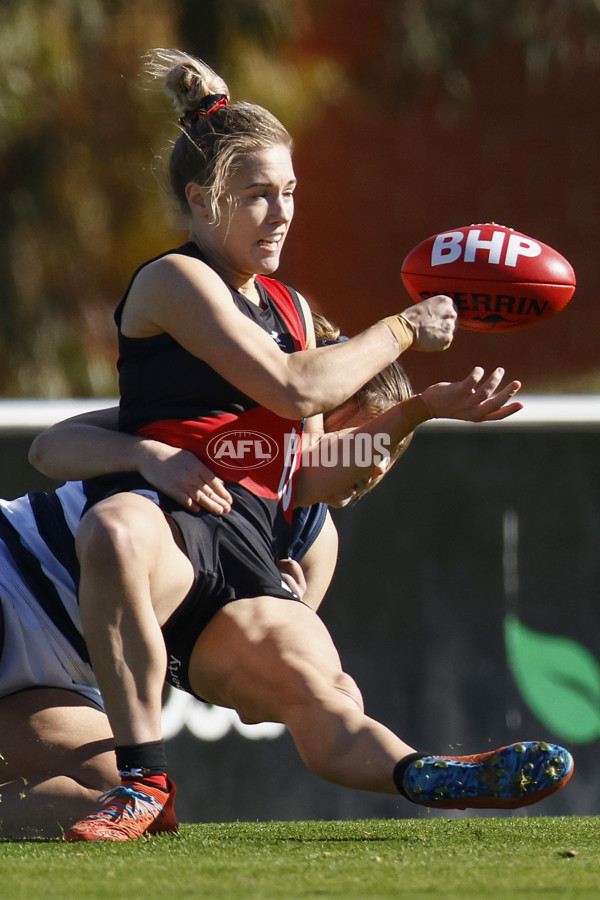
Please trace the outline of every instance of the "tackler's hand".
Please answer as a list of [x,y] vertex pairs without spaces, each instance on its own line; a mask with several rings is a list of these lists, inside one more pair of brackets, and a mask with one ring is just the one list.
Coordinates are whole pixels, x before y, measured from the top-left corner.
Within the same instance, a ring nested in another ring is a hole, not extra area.
[[229,513],[233,499],[223,482],[197,457],[191,452],[170,446],[157,441],[149,440],[141,442],[137,449],[138,461],[138,471],[151,484],[191,511],[196,512],[203,508],[210,512],[218,514]]
[[289,558],[278,560],[278,567],[280,571],[282,579],[293,592],[302,600],[307,588],[307,585],[302,567],[296,560]]

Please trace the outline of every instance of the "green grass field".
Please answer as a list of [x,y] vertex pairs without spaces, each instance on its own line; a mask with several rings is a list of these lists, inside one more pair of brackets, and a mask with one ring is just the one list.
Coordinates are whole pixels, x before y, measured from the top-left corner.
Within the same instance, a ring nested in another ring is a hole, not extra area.
[[179,836],[161,836],[128,844],[68,844],[38,840],[18,842],[0,841],[0,896],[16,900],[120,900],[124,898],[147,900],[190,898],[253,900],[342,897],[346,900],[374,900],[387,897],[498,900],[517,898],[598,898],[600,894],[600,818],[564,817],[377,820],[341,822],[244,823],[182,826]]

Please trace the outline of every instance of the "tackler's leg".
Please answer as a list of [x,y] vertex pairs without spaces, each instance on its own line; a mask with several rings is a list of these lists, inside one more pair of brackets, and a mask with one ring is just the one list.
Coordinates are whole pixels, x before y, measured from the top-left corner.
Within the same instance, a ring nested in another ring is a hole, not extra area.
[[58,837],[76,821],[94,810],[99,796],[119,783],[113,747],[114,740],[106,715],[93,703],[74,691],[51,688],[36,688],[19,692],[0,699],[0,837],[12,838],[45,837]]

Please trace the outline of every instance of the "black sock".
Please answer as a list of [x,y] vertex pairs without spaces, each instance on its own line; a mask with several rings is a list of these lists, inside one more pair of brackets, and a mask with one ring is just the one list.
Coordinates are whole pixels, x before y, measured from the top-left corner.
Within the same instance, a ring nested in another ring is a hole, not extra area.
[[132,778],[138,780],[143,780],[145,776],[166,775],[167,767],[166,751],[162,740],[131,745],[121,745],[115,747],[117,766],[121,778]]
[[400,794],[412,802],[415,802],[407,795],[404,785],[404,775],[409,765],[419,759],[425,758],[428,754],[418,752],[414,752],[406,756],[398,762],[394,769],[393,776],[395,784]]

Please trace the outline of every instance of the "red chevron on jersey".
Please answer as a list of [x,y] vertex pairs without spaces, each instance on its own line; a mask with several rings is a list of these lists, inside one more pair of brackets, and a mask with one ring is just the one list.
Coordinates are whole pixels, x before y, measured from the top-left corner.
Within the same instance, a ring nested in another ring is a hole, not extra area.
[[[287,518],[291,518],[294,477],[300,463],[303,422],[281,418],[266,408],[253,405],[238,414],[217,412],[201,415],[196,419],[163,419],[145,426],[136,433],[192,452],[202,460],[213,472],[224,480],[239,483],[256,496],[280,501]],[[303,319],[295,299],[297,295],[277,280],[263,276],[256,276],[274,303],[288,331],[293,340],[294,351],[306,349],[306,337]],[[219,404],[219,397],[214,397],[215,404]]]
[[239,483],[256,496],[279,500],[287,517],[291,516],[295,474],[300,464],[303,423],[281,418],[266,408],[257,406],[238,415],[226,413],[194,420],[164,420],[153,423],[140,430],[138,434],[193,452],[217,475],[224,480]]
[[306,341],[305,328],[293,298],[290,293],[289,289],[280,282],[274,279],[262,275],[256,276],[256,280],[264,287],[267,292],[276,303],[279,312],[283,318],[294,340],[295,350],[302,350],[306,349]]

